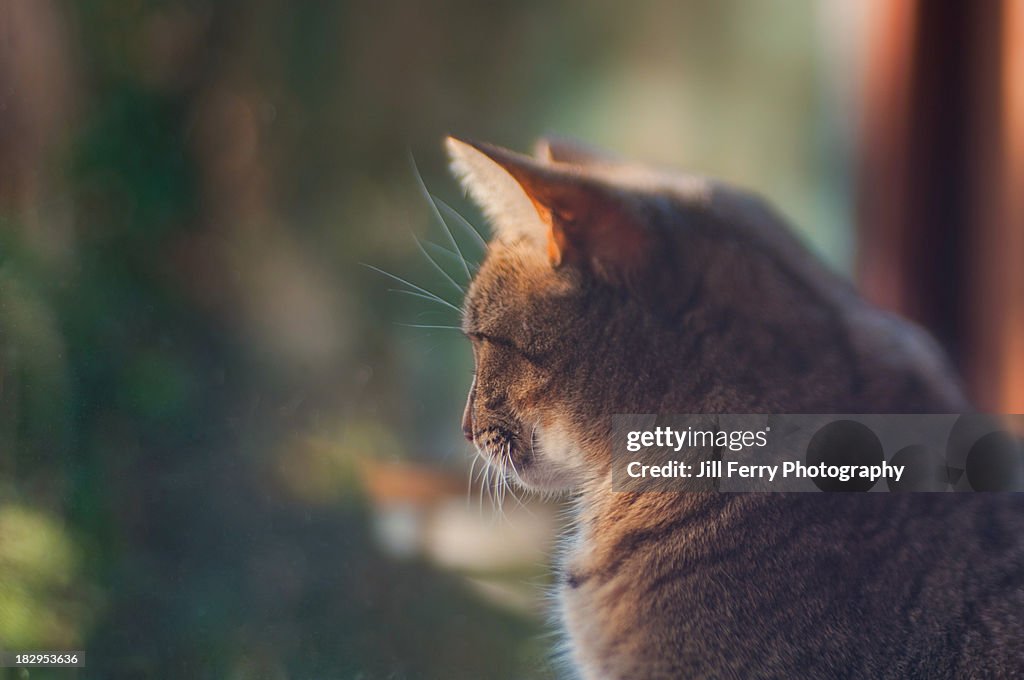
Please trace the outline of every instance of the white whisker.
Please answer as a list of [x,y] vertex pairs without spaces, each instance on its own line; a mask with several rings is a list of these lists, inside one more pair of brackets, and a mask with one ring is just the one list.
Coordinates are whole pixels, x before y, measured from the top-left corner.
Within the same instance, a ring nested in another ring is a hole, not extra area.
[[476,227],[453,207],[441,199],[432,195],[432,199],[458,220],[471,235],[473,235],[481,247],[486,250],[487,248],[487,243]]
[[[520,496],[515,492],[514,488],[510,485],[509,489],[513,497],[517,502],[519,506],[523,508],[527,513],[533,516],[533,514],[525,504]],[[516,478],[521,486],[523,486],[523,480],[516,467],[510,453],[508,458],[508,462],[511,467]]]
[[454,280],[426,250],[419,238],[414,235],[413,238],[419,250],[433,266],[460,294],[465,295],[465,289]]
[[446,305],[447,303],[443,300],[439,300],[436,296],[423,294],[413,291],[401,289],[396,289],[390,288],[386,290],[390,292],[412,296],[428,301]]
[[488,483],[488,489],[491,496],[492,508],[496,512],[494,516],[495,520],[501,519],[501,511],[499,495],[499,470],[496,463],[490,465],[490,471],[495,473],[493,477],[489,474]]
[[505,520],[504,509],[504,504],[506,488],[505,461],[504,452],[507,446],[507,442],[500,450],[501,454],[499,458],[498,475],[496,479],[496,489],[499,495],[498,507],[500,516]]
[[474,454],[471,461],[471,465],[468,476],[466,497],[467,509],[468,509],[471,498],[474,471],[479,455]]
[[486,463],[484,460],[484,465],[478,475],[478,479],[476,480],[478,497],[478,514],[481,519],[483,518],[483,487],[482,489],[484,471],[486,467]]
[[424,324],[414,324],[398,322],[395,322],[396,325],[413,328],[428,329],[439,329],[460,331],[462,330],[459,326]]
[[441,223],[452,245],[460,258],[468,280],[472,277],[468,265],[462,252],[451,230],[441,214],[439,209],[432,196],[428,190],[417,167],[414,157],[410,152],[409,157],[416,180],[422,194],[430,203],[433,213]]
[[[448,257],[455,259],[458,259],[458,254],[452,250],[428,240],[426,241],[422,241],[422,245],[429,250],[443,254]],[[471,263],[470,264],[475,268],[475,264]]]
[[426,295],[447,306],[453,310],[461,314],[461,310],[453,304],[431,292],[416,285],[402,278],[369,264],[361,263],[364,266],[403,284],[408,286],[421,294]]

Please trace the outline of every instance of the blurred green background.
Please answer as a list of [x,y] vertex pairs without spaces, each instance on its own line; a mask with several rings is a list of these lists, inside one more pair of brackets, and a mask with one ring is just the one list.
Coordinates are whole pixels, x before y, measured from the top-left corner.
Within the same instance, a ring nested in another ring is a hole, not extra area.
[[[360,262],[397,274],[459,303],[459,294],[426,261],[413,236],[451,248],[411,169],[414,156],[429,190],[484,227],[445,170],[440,140],[449,131],[525,150],[545,131],[573,135],[625,155],[730,179],[769,195],[834,266],[850,268],[850,161],[858,15],[856,3],[646,2],[330,2],[86,0],[0,0],[0,649],[86,649],[87,667],[72,671],[1,671],[11,678],[548,678],[554,673],[542,594],[558,508],[509,499],[502,519],[477,477],[467,485],[471,456],[458,427],[472,360],[458,333],[401,324],[450,325],[455,312],[387,289],[403,287]],[[481,253],[468,232],[450,219],[460,246],[477,260]],[[427,246],[458,283],[466,278],[449,254]]]

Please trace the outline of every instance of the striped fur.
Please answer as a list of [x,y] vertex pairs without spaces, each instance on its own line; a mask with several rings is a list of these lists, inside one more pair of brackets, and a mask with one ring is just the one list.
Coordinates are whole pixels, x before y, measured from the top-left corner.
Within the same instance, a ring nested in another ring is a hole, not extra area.
[[975,494],[626,494],[610,492],[610,415],[617,413],[961,412],[969,408],[940,351],[923,330],[866,304],[850,286],[818,263],[765,203],[744,192],[706,179],[668,175],[573,149],[563,142],[541,144],[542,158],[532,159],[498,148],[449,140],[449,149],[463,182],[492,218],[507,205],[517,212],[494,220],[497,231],[464,303],[464,329],[473,344],[477,372],[463,424],[485,460],[508,455],[520,485],[537,491],[575,494],[576,522],[561,562],[557,606],[573,673],[586,680],[631,678],[884,677],[898,678],[1011,677],[1024,673],[1024,506],[1019,496]]

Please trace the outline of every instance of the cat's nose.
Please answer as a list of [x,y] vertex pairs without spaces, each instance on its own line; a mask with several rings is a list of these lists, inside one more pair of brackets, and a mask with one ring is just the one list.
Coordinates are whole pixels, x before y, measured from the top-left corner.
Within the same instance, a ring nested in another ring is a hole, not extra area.
[[462,420],[462,430],[465,437],[468,441],[472,443],[474,439],[473,434],[472,414],[475,389],[475,376],[469,392]]

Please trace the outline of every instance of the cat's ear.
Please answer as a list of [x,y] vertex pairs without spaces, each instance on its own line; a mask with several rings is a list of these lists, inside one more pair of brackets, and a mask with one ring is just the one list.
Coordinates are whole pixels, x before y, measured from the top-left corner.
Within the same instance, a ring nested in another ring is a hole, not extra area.
[[543,244],[552,265],[583,264],[608,278],[623,279],[633,269],[642,265],[650,246],[650,234],[612,189],[585,176],[571,166],[550,164],[492,145],[468,142],[448,137],[447,146],[454,171],[470,194],[487,214],[502,237],[526,237]]
[[[533,199],[511,170],[513,152],[448,137],[445,142],[452,170],[470,196],[482,210],[490,222],[496,235],[506,241],[525,239],[544,244],[548,229]],[[531,160],[524,157],[514,162],[520,177],[530,174],[538,177],[543,172],[540,167],[529,167]]]
[[539,139],[534,148],[534,154],[538,159],[549,162],[582,165],[604,165],[618,163],[622,160],[610,153],[596,148],[586,143],[566,137],[549,135]]

